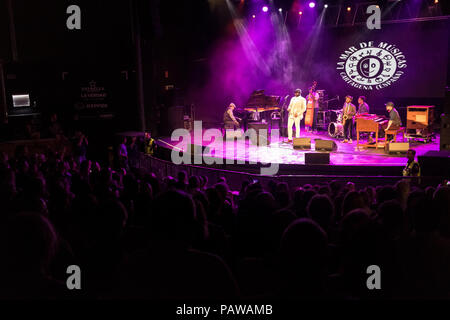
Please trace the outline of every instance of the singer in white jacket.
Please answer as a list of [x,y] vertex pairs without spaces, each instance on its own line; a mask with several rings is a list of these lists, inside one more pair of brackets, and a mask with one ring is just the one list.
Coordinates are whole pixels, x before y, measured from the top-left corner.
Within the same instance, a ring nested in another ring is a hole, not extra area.
[[291,142],[292,140],[293,129],[292,128],[295,123],[296,131],[296,137],[299,138],[300,136],[300,122],[303,118],[304,114],[306,110],[306,99],[301,96],[301,89],[295,89],[295,96],[291,98],[289,106],[287,110],[289,112],[288,123],[288,142]]

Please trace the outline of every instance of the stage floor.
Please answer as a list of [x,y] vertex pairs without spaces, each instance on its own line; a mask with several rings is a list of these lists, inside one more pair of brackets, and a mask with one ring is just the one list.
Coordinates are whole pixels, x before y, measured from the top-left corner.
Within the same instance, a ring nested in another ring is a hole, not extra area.
[[[376,149],[374,148],[356,147],[356,140],[351,144],[342,142],[342,140],[334,139],[329,137],[328,133],[319,131],[318,135],[301,131],[301,137],[307,137],[311,138],[311,150],[304,150],[294,149],[291,143],[284,143],[288,139],[281,136],[279,140],[274,140],[266,147],[253,145],[249,140],[238,139],[234,144],[229,141],[225,144],[221,141],[203,141],[202,145],[211,147],[209,152],[204,152],[204,156],[209,157],[226,159],[232,161],[264,163],[294,164],[298,165],[305,164],[305,153],[311,152],[315,152],[315,146],[314,139],[321,139],[334,140],[337,145],[337,150],[330,153],[330,165],[337,166],[404,166],[406,156],[401,154],[386,154],[383,148]],[[429,151],[439,151],[439,135],[437,135],[430,143],[416,142],[410,141],[410,148],[416,150],[416,156],[422,155]],[[184,144],[177,141],[173,141],[168,137],[157,139],[157,143],[161,146],[170,149],[177,148],[187,151],[181,146]],[[400,135],[397,141],[401,142]],[[194,143],[194,137],[192,137],[192,143]],[[225,147],[220,147],[221,143]]]

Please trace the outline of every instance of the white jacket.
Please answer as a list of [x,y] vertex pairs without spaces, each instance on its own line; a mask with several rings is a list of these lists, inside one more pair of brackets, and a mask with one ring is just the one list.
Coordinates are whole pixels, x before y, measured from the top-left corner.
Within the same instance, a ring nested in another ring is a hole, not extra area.
[[291,98],[291,100],[288,109],[289,114],[289,118],[295,118],[295,113],[299,118],[300,116],[300,120],[303,119],[304,112],[306,111],[306,100],[304,97],[300,96],[296,97],[295,96]]

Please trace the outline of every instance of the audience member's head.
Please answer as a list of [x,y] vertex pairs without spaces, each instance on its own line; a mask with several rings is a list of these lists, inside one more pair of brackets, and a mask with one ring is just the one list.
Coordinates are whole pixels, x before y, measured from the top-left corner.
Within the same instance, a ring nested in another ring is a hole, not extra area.
[[323,230],[328,231],[334,215],[334,208],[333,204],[330,199],[327,195],[319,195],[314,196],[310,201],[307,207],[307,212],[309,217],[317,223]]
[[383,227],[386,232],[392,237],[396,237],[400,236],[403,230],[402,229],[404,226],[404,222],[403,209],[401,204],[396,200],[390,200],[381,204],[378,208],[378,216]]
[[179,183],[185,184],[187,179],[187,175],[185,171],[179,171],[177,175],[178,184]]
[[310,296],[319,295],[323,293],[324,282],[326,274],[327,240],[326,234],[319,225],[310,219],[302,218],[291,223],[282,235],[280,253],[281,264],[280,268],[281,272],[283,294],[289,296]]
[[198,190],[200,187],[200,182],[199,177],[195,176],[191,176],[188,181],[188,188],[193,191]]
[[342,206],[342,217],[345,217],[346,214],[355,209],[362,209],[366,208],[366,204],[364,200],[364,199],[359,192],[354,191],[350,191],[345,195]]
[[190,246],[195,238],[198,227],[194,202],[190,196],[183,192],[172,190],[163,193],[156,197],[154,203],[154,209],[151,213],[150,221],[148,226],[151,238],[168,243],[172,243],[178,246],[186,247]]
[[446,186],[441,186],[436,190],[434,194],[433,201],[434,206],[433,210],[437,212],[439,221],[439,231],[441,235],[445,237],[450,238],[450,187]]
[[0,246],[2,247],[3,267],[6,267],[7,274],[2,275],[7,276],[11,274],[20,274],[28,276],[48,276],[50,264],[56,253],[58,243],[56,233],[52,225],[48,219],[41,215],[33,212],[19,213],[11,217],[3,231],[4,238]]
[[390,186],[382,186],[384,187],[377,188],[376,201],[378,205],[384,202],[389,200],[393,200],[398,199],[398,193],[396,189],[394,187]]

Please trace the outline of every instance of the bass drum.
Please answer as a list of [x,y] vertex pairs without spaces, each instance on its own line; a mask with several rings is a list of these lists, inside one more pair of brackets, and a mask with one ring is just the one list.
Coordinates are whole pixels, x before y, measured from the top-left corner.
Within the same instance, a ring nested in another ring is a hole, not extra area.
[[328,127],[328,133],[330,137],[336,138],[342,136],[343,136],[344,130],[343,131],[343,126],[341,123],[335,122],[331,122]]

